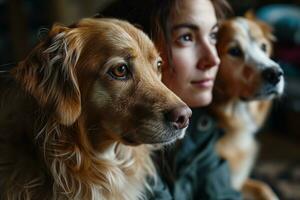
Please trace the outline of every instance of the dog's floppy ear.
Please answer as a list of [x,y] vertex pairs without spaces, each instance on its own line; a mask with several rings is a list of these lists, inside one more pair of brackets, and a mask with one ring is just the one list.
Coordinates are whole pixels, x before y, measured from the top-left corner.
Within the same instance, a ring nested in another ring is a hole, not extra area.
[[19,65],[13,70],[13,74],[18,81],[19,81],[26,91],[32,95],[43,108],[47,108],[59,123],[66,125],[72,125],[81,113],[81,100],[80,93],[75,70],[75,66],[79,56],[80,51],[76,48],[77,44],[70,44],[67,39],[67,34],[70,29],[66,27],[55,24],[44,41],[40,42],[25,60],[19,63]]
[[273,28],[271,26],[264,22],[260,21],[258,23],[259,25],[262,29],[265,35],[270,41],[274,42],[278,41],[277,40],[276,36],[273,33]]

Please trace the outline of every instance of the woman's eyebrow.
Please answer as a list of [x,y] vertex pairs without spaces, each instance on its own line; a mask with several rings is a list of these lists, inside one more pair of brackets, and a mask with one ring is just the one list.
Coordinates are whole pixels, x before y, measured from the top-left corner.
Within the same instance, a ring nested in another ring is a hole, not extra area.
[[194,30],[199,30],[199,27],[197,25],[188,23],[181,23],[183,24],[178,24],[173,26],[171,29],[173,31],[175,31],[182,28],[186,28]]
[[[187,28],[195,31],[199,30],[199,27],[197,25],[189,23],[181,23],[183,24],[178,24],[173,26],[171,29],[171,31],[175,31],[182,28]],[[212,26],[211,30],[217,29],[219,28],[219,24],[218,22]]]

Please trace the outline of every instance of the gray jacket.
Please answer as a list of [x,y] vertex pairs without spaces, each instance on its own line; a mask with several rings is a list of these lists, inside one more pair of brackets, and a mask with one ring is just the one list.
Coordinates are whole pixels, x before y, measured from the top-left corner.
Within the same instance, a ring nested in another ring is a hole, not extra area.
[[204,109],[194,109],[192,119],[186,135],[184,139],[180,141],[172,148],[167,149],[163,152],[157,152],[154,158],[160,175],[156,184],[151,183],[153,192],[148,194],[148,199],[179,200],[237,200],[241,199],[241,195],[231,187],[230,180],[229,170],[227,162],[219,157],[215,151],[215,143],[222,133],[222,131],[217,129],[215,121],[207,114]]

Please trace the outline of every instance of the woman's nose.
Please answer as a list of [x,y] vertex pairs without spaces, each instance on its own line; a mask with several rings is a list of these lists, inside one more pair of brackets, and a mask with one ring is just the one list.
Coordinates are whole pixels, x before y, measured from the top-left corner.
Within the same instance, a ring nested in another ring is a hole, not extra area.
[[214,45],[208,44],[203,44],[201,48],[200,47],[199,55],[199,59],[197,67],[200,69],[205,69],[217,66],[220,64],[220,59],[217,53],[216,47]]

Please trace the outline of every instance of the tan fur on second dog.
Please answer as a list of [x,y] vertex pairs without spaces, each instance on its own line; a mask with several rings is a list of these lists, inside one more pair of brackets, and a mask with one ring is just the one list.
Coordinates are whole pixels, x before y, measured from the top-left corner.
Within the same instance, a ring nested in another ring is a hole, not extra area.
[[257,142],[255,140],[255,134],[263,124],[267,116],[271,106],[271,99],[282,94],[284,86],[283,73],[279,65],[269,58],[272,50],[272,46],[271,42],[274,38],[271,32],[271,28],[264,23],[256,20],[252,14],[248,13],[246,18],[239,17],[224,21],[221,25],[218,40],[217,46],[221,61],[220,69],[216,81],[213,103],[211,107],[213,113],[219,121],[221,127],[225,130],[225,134],[218,142],[216,146],[217,150],[221,156],[228,160],[232,174],[232,182],[235,189],[242,190],[244,194],[248,194],[254,199],[263,199],[274,200],[278,198],[265,183],[255,180],[249,179],[249,175],[254,163],[258,148]]
[[161,60],[153,44],[147,36],[127,22],[110,19],[84,19],[69,27],[55,25],[44,40],[39,43],[27,58],[10,71],[0,73],[0,200],[7,200],[100,200],[133,200],[142,198],[147,183],[146,178],[155,176],[155,171],[150,156],[152,144],[172,142],[183,135],[191,113],[190,109],[160,81]]

